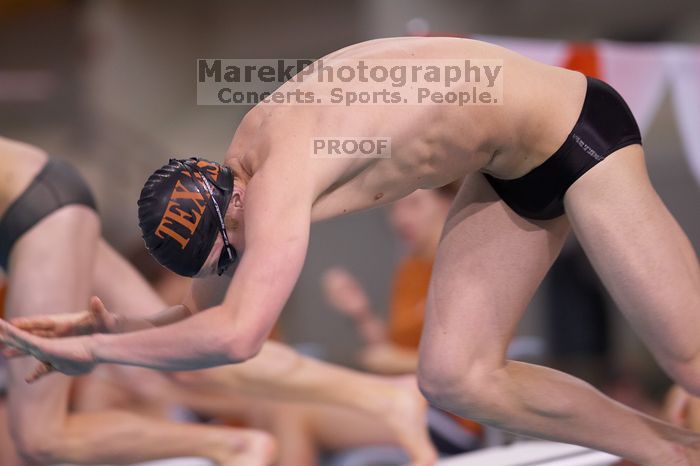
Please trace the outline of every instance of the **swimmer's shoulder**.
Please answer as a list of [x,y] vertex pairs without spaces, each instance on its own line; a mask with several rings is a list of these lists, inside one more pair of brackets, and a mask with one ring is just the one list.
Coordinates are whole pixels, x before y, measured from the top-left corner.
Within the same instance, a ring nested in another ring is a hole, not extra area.
[[234,133],[232,140],[226,152],[224,163],[233,169],[237,174],[240,169],[252,177],[253,164],[256,157],[255,153],[260,151],[256,148],[260,143],[261,136],[260,132],[266,117],[265,112],[261,111],[259,107],[255,106],[246,113],[242,118]]
[[299,134],[305,118],[298,114],[309,112],[300,107],[271,105],[269,106],[257,105],[245,114],[237,128],[226,154],[224,163],[233,169],[236,173],[240,172],[249,179],[262,165],[269,157],[285,156],[284,151],[272,150],[273,147],[290,147],[289,154],[293,153],[291,148],[295,139],[299,139]]

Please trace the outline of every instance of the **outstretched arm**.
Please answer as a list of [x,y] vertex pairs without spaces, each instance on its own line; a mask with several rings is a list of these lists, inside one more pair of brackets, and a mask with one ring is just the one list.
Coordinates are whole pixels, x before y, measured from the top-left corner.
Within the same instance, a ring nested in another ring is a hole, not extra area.
[[[40,316],[20,317],[11,319],[9,323],[20,329],[40,337],[57,338],[92,334],[97,333],[126,333],[170,324],[191,316],[193,312],[185,303],[169,307],[148,316],[140,317],[132,317],[112,312],[106,308],[100,298],[92,297],[89,310],[62,314],[49,314]],[[6,352],[12,354],[12,350]]]
[[113,363],[141,366],[161,370],[190,370],[243,361],[253,357],[260,349],[299,276],[307,249],[313,188],[309,171],[294,158],[281,157],[269,160],[256,173],[247,187],[245,223],[246,249],[222,304],[202,311],[185,320],[162,327],[117,335],[99,335],[51,340],[34,337],[3,323],[1,328],[3,341],[40,360],[49,362],[56,370],[71,374],[85,373],[97,363]]
[[244,361],[256,355],[270,331],[299,276],[306,253],[310,223],[311,189],[302,182],[308,181],[295,173],[299,169],[284,161],[272,160],[258,171],[247,187],[245,223],[246,249],[222,304],[205,310],[183,321],[157,329],[140,331],[125,335],[96,335],[94,350],[98,362],[129,364],[164,370],[189,370]]

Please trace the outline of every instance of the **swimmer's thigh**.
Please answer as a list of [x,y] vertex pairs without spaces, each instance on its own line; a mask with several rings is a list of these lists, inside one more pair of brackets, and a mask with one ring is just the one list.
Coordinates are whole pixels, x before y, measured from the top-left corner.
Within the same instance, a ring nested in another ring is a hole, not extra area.
[[501,367],[504,362],[507,348],[522,314],[542,279],[560,250],[569,228],[565,217],[536,223],[524,219],[513,212],[496,194],[481,174],[468,176],[455,200],[447,220],[434,265],[426,308],[426,318],[420,348],[420,366],[421,384],[463,377],[480,367],[489,370]]
[[[573,229],[593,265],[622,311],[670,375],[694,391],[700,391],[700,378],[686,371],[689,364],[700,367],[697,357],[700,352],[700,268],[696,253],[684,232],[665,206],[652,186],[647,173],[642,146],[631,145],[617,151],[595,166],[575,182],[565,195],[565,207]],[[694,381],[685,380],[692,376]]]
[[[95,251],[100,228],[97,214],[86,206],[70,205],[57,210],[43,219],[16,242],[11,252],[8,279],[8,294],[6,304],[7,318],[85,310],[88,304]],[[54,374],[30,386],[23,380],[37,364],[33,358],[19,358],[10,362],[9,415],[12,432],[16,440],[23,443],[36,441],[62,424],[67,413],[70,377]]]

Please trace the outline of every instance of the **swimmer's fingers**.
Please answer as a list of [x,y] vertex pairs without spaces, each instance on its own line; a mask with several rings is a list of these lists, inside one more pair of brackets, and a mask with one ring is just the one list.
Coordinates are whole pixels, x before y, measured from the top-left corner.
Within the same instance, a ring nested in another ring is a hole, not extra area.
[[22,330],[26,331],[37,336],[49,338],[54,338],[79,335],[96,332],[96,322],[91,312],[86,311],[72,313],[27,317],[21,317],[11,320],[11,324]]
[[0,343],[15,349],[23,355],[29,355],[41,362],[40,366],[27,377],[27,382],[33,382],[55,370],[62,372],[68,375],[83,375],[93,370],[96,364],[93,350],[90,344],[92,340],[88,337],[83,337],[60,339],[45,339],[37,337],[14,327],[5,321],[0,320]]
[[7,346],[4,346],[0,348],[0,353],[4,358],[9,359],[15,358],[23,356],[26,356],[26,354],[18,349]]
[[55,371],[55,368],[49,363],[41,362],[28,377],[24,378],[27,383],[32,383],[49,374]]
[[49,336],[52,334],[57,333],[57,328],[59,325],[56,321],[56,316],[39,316],[35,317],[21,317],[10,320],[11,324],[20,329],[36,335],[45,336]]
[[[2,329],[0,325],[0,353],[4,358],[9,359],[24,356],[26,356],[26,352],[19,349],[12,345],[9,341],[11,338],[10,334]],[[1,323],[4,324],[4,322]]]
[[3,346],[11,347],[11,337],[10,324],[6,321],[0,318],[0,344],[5,345]]
[[35,344],[36,338],[31,334],[15,327],[4,320],[0,319],[0,343],[4,344],[7,348],[17,350],[12,352],[16,356],[39,356],[40,352]]

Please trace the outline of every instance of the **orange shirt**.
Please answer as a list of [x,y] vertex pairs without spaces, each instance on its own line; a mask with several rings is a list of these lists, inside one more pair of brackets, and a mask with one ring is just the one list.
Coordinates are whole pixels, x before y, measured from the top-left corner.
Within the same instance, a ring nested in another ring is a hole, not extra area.
[[[415,257],[408,257],[401,262],[395,272],[390,304],[388,327],[389,340],[398,346],[418,350],[424,320],[425,304],[432,270],[433,260]],[[483,432],[482,427],[474,421],[451,416],[466,429],[478,435]]]
[[424,318],[424,309],[432,268],[432,260],[414,257],[408,257],[400,263],[395,273],[390,303],[388,328],[389,340],[399,346],[412,349],[418,349]]

